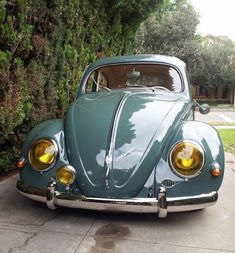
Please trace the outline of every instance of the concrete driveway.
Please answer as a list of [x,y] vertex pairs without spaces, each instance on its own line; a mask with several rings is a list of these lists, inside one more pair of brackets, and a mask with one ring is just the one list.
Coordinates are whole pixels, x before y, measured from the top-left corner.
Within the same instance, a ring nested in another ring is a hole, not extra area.
[[235,157],[227,153],[226,157],[227,163],[224,181],[219,193],[219,199],[216,205],[204,210],[191,212],[170,214],[166,219],[160,219],[154,214],[129,214],[107,213],[82,210],[74,210],[66,208],[59,208],[54,211],[49,210],[44,204],[35,202],[25,198],[18,193],[14,187],[18,176],[14,176],[0,183],[0,253],[33,253],[48,252],[52,253],[67,252],[72,253],[129,252],[127,253],[178,252],[198,252],[202,253],[206,252],[235,252]]

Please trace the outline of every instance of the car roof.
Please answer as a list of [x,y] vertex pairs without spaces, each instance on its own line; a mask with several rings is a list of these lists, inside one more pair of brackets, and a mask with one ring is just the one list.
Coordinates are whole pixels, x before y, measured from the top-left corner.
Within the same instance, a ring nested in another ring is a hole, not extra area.
[[141,55],[136,55],[120,56],[116,56],[104,58],[102,58],[93,63],[88,67],[94,69],[100,67],[104,65],[120,64],[127,63],[144,63],[142,62],[151,63],[158,63],[174,65],[180,69],[184,69],[185,67],[185,63],[178,58],[170,56],[160,55],[149,54],[145,54]]

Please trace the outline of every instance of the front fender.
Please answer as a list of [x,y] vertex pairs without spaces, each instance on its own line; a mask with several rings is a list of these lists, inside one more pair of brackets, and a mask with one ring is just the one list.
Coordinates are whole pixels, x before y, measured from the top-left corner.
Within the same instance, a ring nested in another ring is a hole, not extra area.
[[[156,168],[156,184],[158,188],[160,186],[164,179],[170,179],[175,182],[174,187],[168,189],[167,192],[169,197],[184,196],[191,196],[199,194],[208,193],[214,191],[218,191],[221,185],[223,179],[224,169],[224,152],[222,143],[219,135],[215,128],[205,123],[196,121],[184,121],[175,128],[175,132],[174,136],[170,142],[166,147],[162,158]],[[205,162],[201,173],[197,176],[193,178],[186,179],[178,177],[172,170],[170,164],[170,154],[171,150],[175,144],[183,140],[187,140],[192,141],[200,145],[204,152],[205,158]],[[221,167],[221,175],[218,177],[213,177],[210,172],[212,165],[215,162],[219,163]]]
[[64,130],[64,120],[60,119],[56,119],[54,120],[48,120],[41,123],[37,125],[31,130],[27,136],[23,146],[23,152],[22,150],[23,155],[26,155],[31,145],[37,140],[41,138],[51,138],[55,140],[56,142],[61,143],[61,135],[63,134]]
[[215,128],[205,123],[197,121],[185,121],[179,127],[174,139],[173,140],[173,144],[181,140],[190,140],[195,142],[199,144],[203,149],[205,153],[205,167],[208,167],[211,163],[216,162],[218,162],[224,170],[224,152],[222,142],[218,133]]
[[[26,158],[26,165],[20,172],[20,177],[23,182],[32,186],[40,188],[45,189],[55,172],[59,167],[63,165],[68,164],[68,159],[66,146],[64,134],[64,120],[58,119],[54,120],[49,120],[42,123],[33,128],[29,134],[28,134],[23,146],[22,156]],[[58,148],[58,152],[56,162],[54,166],[50,170],[46,172],[39,172],[33,169],[28,161],[28,153],[31,146],[34,142],[42,138],[46,138],[53,139],[56,143]]]

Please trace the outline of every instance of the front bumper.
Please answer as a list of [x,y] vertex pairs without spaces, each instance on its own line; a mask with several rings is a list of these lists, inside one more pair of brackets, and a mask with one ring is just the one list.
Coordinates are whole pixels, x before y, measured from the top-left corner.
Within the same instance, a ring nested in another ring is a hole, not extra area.
[[58,192],[56,189],[56,183],[54,182],[48,185],[47,191],[43,191],[39,189],[25,185],[22,181],[17,181],[17,187],[18,191],[23,195],[31,199],[42,202],[47,203],[47,205],[50,209],[54,209],[58,206],[62,206],[74,208],[87,209],[106,211],[114,211],[144,213],[157,213],[160,218],[166,217],[168,212],[175,212],[188,211],[200,209],[210,206],[216,203],[219,194],[215,191],[207,194],[196,195],[196,196],[170,198],[166,197],[166,191],[164,187],[161,187],[158,189],[157,198],[142,198],[120,199],[96,198],[88,197],[81,195],[74,195],[70,193],[67,194]]

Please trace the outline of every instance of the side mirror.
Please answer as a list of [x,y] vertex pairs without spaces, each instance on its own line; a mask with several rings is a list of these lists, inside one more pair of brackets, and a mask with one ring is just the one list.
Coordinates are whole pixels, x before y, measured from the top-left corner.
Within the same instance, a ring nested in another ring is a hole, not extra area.
[[210,111],[210,106],[207,104],[203,104],[199,107],[199,111],[200,113],[205,115],[209,113]]
[[207,104],[201,104],[203,105],[198,104],[194,99],[195,105],[199,107],[199,112],[204,115],[208,114],[210,111],[210,106]]

